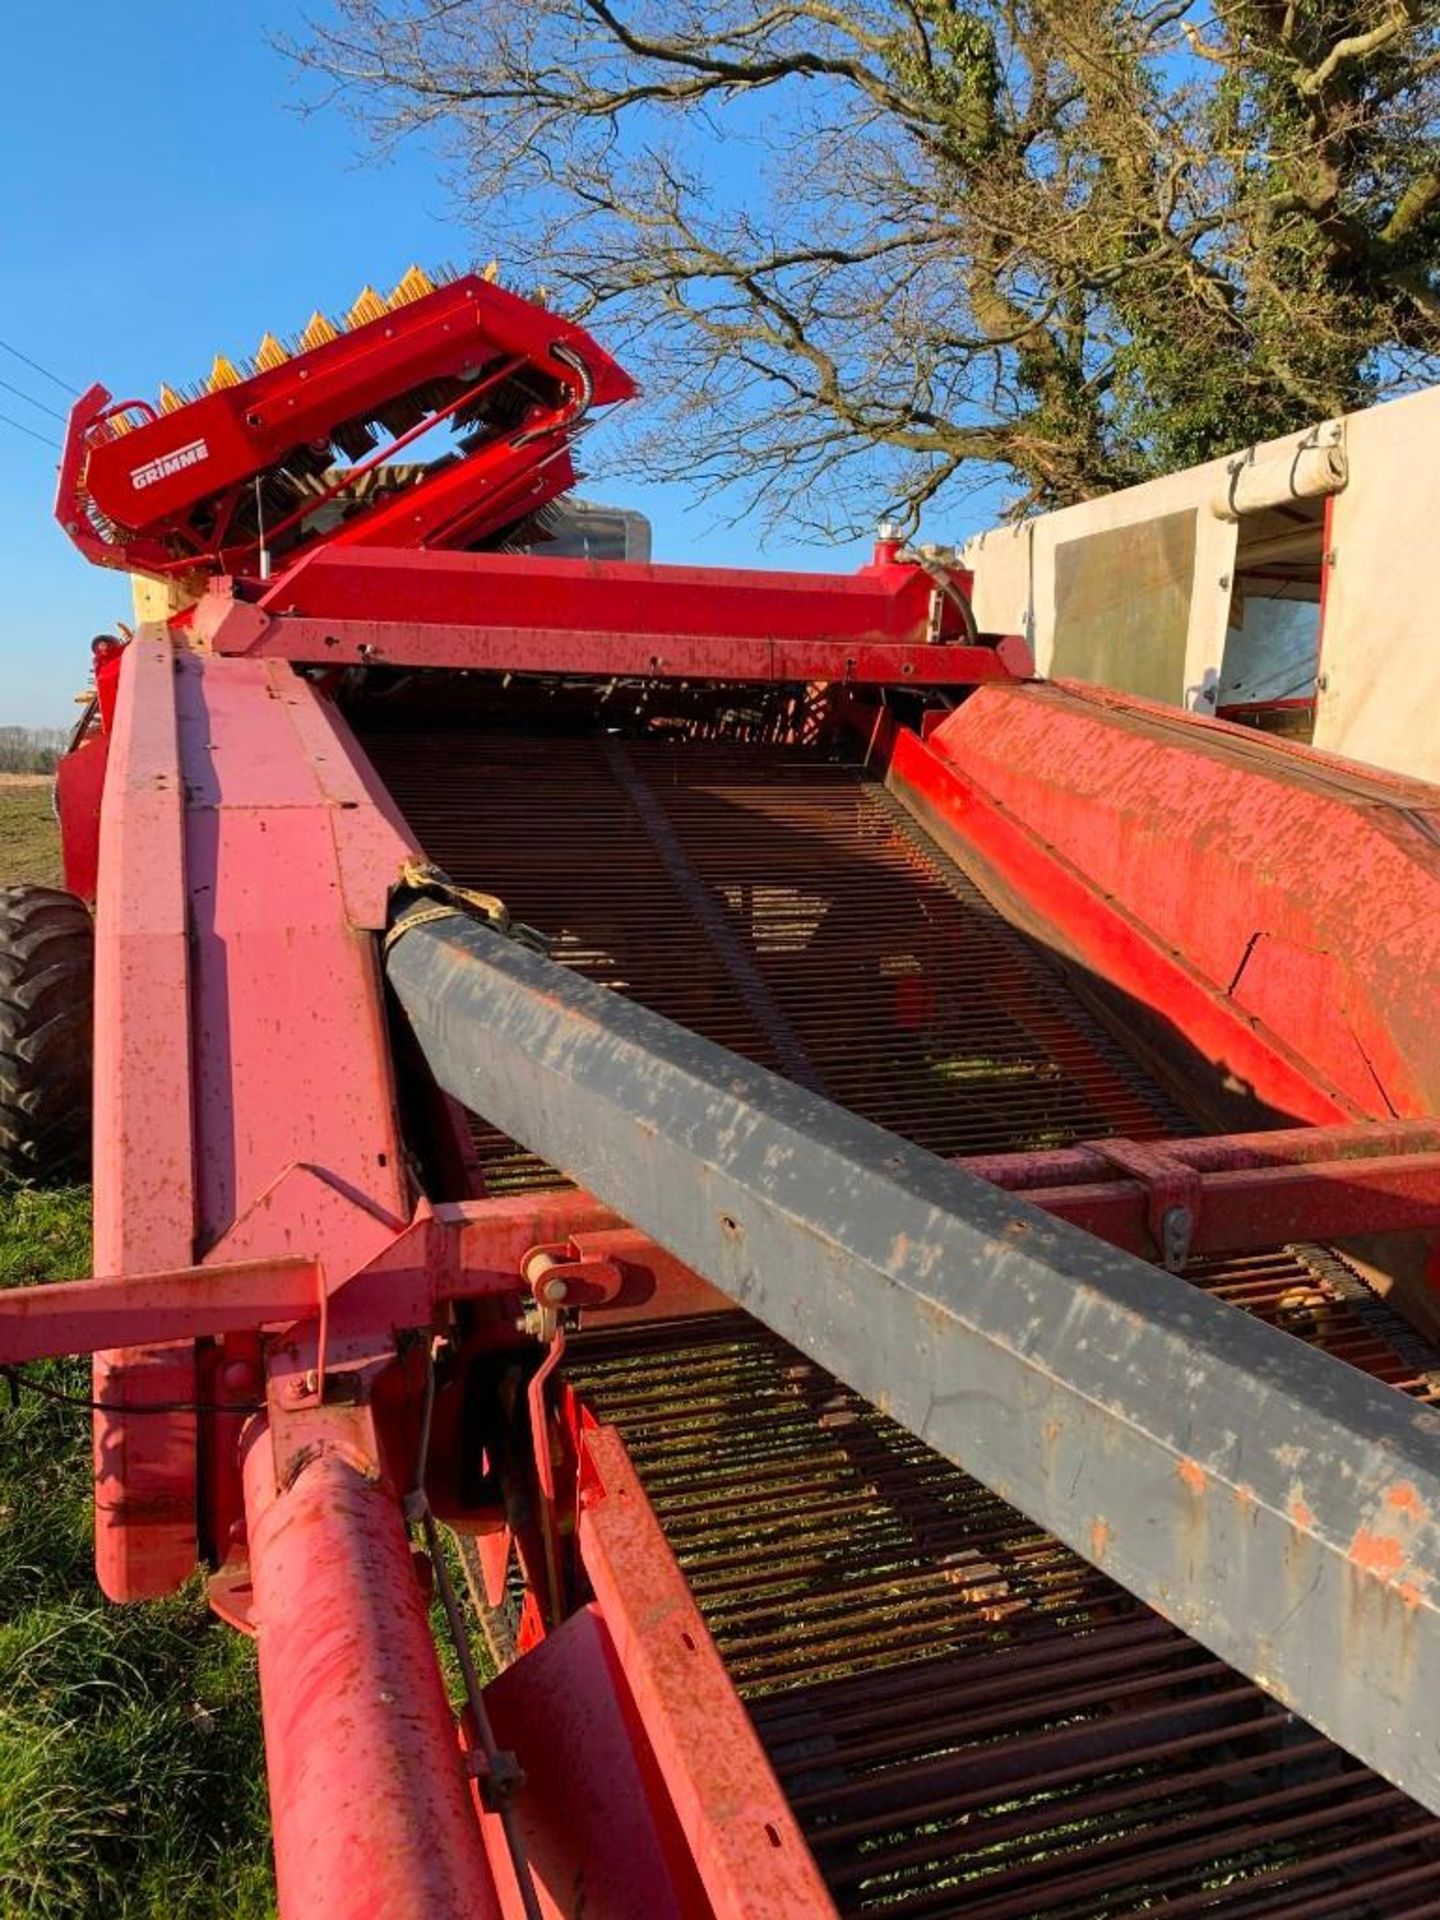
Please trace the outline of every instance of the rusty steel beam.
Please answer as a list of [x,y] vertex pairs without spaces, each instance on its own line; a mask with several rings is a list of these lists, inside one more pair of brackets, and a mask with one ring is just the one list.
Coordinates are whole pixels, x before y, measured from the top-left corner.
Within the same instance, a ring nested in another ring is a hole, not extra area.
[[[207,611],[217,652],[298,663],[456,668],[477,672],[774,683],[821,681],[855,685],[965,687],[1025,678],[1031,667],[1021,642],[1003,635],[992,645],[926,641],[683,633],[663,641],[645,630],[596,628],[578,635],[567,627],[512,623],[436,622],[266,614],[246,601]],[[562,561],[544,561],[546,570],[567,564]]]
[[568,1174],[757,1317],[1430,1808],[1440,1812],[1440,1758],[1424,1709],[1440,1678],[1440,1418],[1379,1383],[1002,1191],[457,914],[396,930],[387,960],[389,979],[443,1088]]
[[1115,1139],[1044,1151],[964,1157],[954,1163],[1108,1242],[1148,1256],[1178,1248],[1182,1258],[1225,1255],[1307,1240],[1334,1240],[1380,1232],[1440,1229],[1440,1131],[1426,1121],[1278,1130],[1270,1133],[1140,1142]]

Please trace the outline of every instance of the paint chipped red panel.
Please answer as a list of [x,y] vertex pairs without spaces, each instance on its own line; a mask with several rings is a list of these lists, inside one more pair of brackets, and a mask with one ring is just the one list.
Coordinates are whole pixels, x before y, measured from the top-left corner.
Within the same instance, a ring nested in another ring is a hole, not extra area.
[[[295,727],[287,695],[297,678],[287,666],[189,654],[180,674],[181,747],[187,784],[186,854],[194,933],[194,1005],[200,1218],[204,1243],[211,1246],[294,1162],[313,1164],[396,1218],[406,1207],[374,940],[352,926],[341,880],[329,792],[344,779],[338,767],[319,777],[308,750],[335,737]],[[374,842],[394,857],[377,875],[387,886],[407,850],[381,823]]]
[[1390,1111],[1374,1071],[1346,1018],[1347,983],[1344,965],[1334,953],[1317,951],[1269,934],[1260,934],[1251,942],[1231,992],[1236,1003],[1274,1031],[1308,1035],[1331,1080],[1363,1111]]
[[584,1434],[579,1551],[615,1651],[717,1920],[824,1920],[836,1911],[799,1828],[645,1496],[619,1435],[609,1427],[590,1427]]
[[94,904],[98,879],[100,816],[110,737],[97,731],[90,734],[79,747],[63,756],[56,773],[56,799],[60,828],[65,886],[83,900]]
[[1440,792],[1411,783],[1398,786],[1315,752],[1287,753],[1284,746],[1228,728],[1111,697],[1102,701],[1058,687],[981,689],[932,735],[930,744],[1135,915],[1221,989],[1232,987],[1258,934],[1331,958],[1339,985],[1341,1019],[1314,1024],[1304,980],[1287,1006],[1282,984],[1264,990],[1270,1023],[1338,1084],[1357,1087],[1356,1050],[1366,1056],[1380,1085],[1362,1103],[1368,1113],[1421,1114],[1440,1105],[1440,1066],[1428,985],[1440,960],[1440,844],[1426,822],[1440,806]]
[[1103,891],[1082,868],[1030,831],[1013,809],[990,798],[983,780],[905,729],[894,729],[878,749],[888,760],[887,781],[919,819],[952,843],[962,861],[973,859],[999,883],[1013,906],[1042,936],[1143,1005],[1161,1011],[1204,1058],[1224,1066],[1228,1079],[1251,1088],[1261,1100],[1292,1119],[1326,1125],[1358,1118],[1355,1106],[1292,1047],[1244,1014],[1210,979],[1162,940],[1122,901]]
[[[145,629],[123,655],[100,832],[101,857],[96,910],[94,1209],[95,1271],[112,1277],[189,1266],[194,1255],[194,1167],[191,1107],[184,851],[172,643],[163,630]],[[125,1420],[97,1414],[94,1424],[97,1571],[102,1587],[114,1599],[139,1599],[173,1591],[192,1571],[196,1556],[194,1421],[188,1414]],[[188,1347],[136,1348],[96,1356],[96,1398],[183,1401],[195,1398],[194,1354]]]

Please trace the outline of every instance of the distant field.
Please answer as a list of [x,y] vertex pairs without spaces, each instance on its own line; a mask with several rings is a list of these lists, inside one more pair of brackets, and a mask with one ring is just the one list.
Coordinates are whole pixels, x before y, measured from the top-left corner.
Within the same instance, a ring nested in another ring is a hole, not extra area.
[[0,774],[0,884],[23,881],[59,884],[61,879],[60,851],[58,829],[53,813],[50,775]]

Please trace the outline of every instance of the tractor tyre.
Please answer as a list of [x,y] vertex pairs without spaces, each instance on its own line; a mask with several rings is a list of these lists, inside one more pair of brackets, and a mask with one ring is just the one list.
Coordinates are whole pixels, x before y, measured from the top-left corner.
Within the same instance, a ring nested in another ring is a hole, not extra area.
[[19,884],[0,887],[0,1175],[49,1186],[89,1178],[91,1140],[94,950],[93,922],[85,905],[70,893],[44,886]]

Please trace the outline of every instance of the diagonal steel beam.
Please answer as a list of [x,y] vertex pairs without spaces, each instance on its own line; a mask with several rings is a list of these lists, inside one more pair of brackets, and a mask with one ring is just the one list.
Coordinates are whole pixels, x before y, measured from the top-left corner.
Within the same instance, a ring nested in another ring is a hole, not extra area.
[[395,930],[388,976],[442,1087],[571,1176],[768,1325],[1430,1808],[1440,1812],[1440,1749],[1428,1722],[1440,1675],[1440,1417],[1336,1360],[1043,1212],[459,915]]

